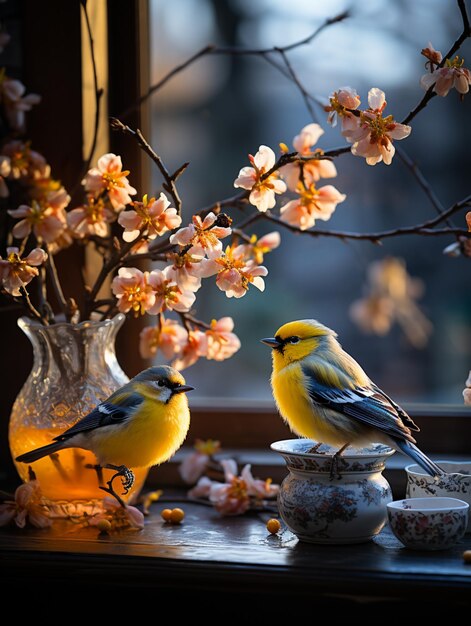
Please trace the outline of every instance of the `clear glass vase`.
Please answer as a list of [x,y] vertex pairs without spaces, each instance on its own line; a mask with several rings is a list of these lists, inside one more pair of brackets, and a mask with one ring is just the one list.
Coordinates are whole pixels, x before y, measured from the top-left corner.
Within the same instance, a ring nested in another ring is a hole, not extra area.
[[[32,342],[34,356],[33,367],[13,406],[10,419],[9,434],[10,448],[13,458],[28,451],[51,442],[53,438],[71,426],[128,380],[118,363],[115,352],[115,338],[126,317],[122,313],[112,319],[101,321],[86,321],[79,324],[60,323],[44,326],[28,318],[19,318],[18,324]],[[88,467],[97,464],[95,456],[89,451],[71,448],[45,457],[35,462],[31,466],[40,483],[42,491],[52,510],[64,515],[77,515],[96,512],[105,494],[100,490],[96,471]],[[122,498],[131,502],[140,491],[147,475],[147,469],[133,469],[136,479],[134,489]],[[28,480],[28,464],[14,462],[23,481]],[[104,481],[109,480],[113,472],[104,469]]]

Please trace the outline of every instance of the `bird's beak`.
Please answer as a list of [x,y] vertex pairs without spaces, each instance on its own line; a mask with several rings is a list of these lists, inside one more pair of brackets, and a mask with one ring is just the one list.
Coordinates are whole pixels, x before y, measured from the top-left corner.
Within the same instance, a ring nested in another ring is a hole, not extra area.
[[266,338],[259,340],[266,345],[274,349],[279,348],[280,346],[280,342],[275,338]]
[[178,385],[172,389],[173,393],[176,394],[187,392],[195,389],[194,388],[194,387],[187,385]]

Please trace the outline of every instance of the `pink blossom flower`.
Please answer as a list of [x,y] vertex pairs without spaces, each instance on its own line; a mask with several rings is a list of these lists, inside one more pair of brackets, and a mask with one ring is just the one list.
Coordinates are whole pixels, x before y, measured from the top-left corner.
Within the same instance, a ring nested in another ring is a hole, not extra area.
[[427,90],[433,85],[433,91],[442,97],[446,96],[452,88],[456,89],[461,96],[468,93],[471,82],[471,73],[469,69],[463,67],[464,61],[457,56],[453,60],[446,59],[445,66],[434,69],[431,61],[431,72],[422,76],[421,81],[422,87]]
[[432,71],[434,70],[434,66],[438,66],[442,60],[442,53],[434,49],[431,43],[429,42],[428,46],[421,50],[421,54],[427,58],[428,60],[425,65],[427,67]]
[[0,197],[5,198],[9,196],[9,190],[7,185],[5,179],[9,177],[11,172],[11,159],[6,156],[0,156]]
[[[322,150],[318,149],[313,152],[312,148],[324,132],[318,124],[312,123],[303,128],[298,135],[293,138],[293,148],[298,152],[299,156],[306,157],[314,156],[322,154]],[[333,162],[326,159],[320,159],[316,158],[311,161],[304,161],[302,164],[302,171],[304,182],[308,186],[322,178],[329,178],[337,176],[336,168]],[[282,168],[280,173],[286,182],[288,189],[295,191],[300,181],[301,169],[301,163],[290,163]]]
[[395,122],[392,116],[383,117],[382,113],[386,105],[385,93],[376,87],[369,91],[368,100],[370,108],[360,114],[360,124],[357,130],[346,138],[353,143],[351,150],[353,155],[365,157],[367,164],[372,165],[382,161],[387,165],[391,164],[395,151],[392,139],[398,140],[403,139],[409,135],[412,127]]
[[262,276],[267,276],[268,270],[263,266],[258,266],[255,261],[246,259],[246,252],[244,244],[237,246],[228,246],[224,255],[212,261],[209,260],[203,265],[207,276],[217,274],[216,283],[219,289],[225,292],[227,297],[234,297],[238,298],[243,297],[248,290],[250,283],[260,290],[264,292],[265,284]]
[[278,172],[274,172],[267,177],[265,176],[272,168],[275,164],[276,160],[275,154],[271,148],[261,145],[255,156],[249,155],[249,159],[253,167],[245,167],[240,170],[238,177],[234,182],[234,187],[250,190],[249,200],[252,205],[256,206],[260,212],[265,212],[276,205],[275,194],[280,194],[286,192],[286,184],[278,178]]
[[45,159],[42,155],[35,151],[31,150],[29,143],[24,143],[18,140],[14,140],[4,145],[2,151],[4,156],[10,157],[11,172],[10,177],[14,179],[34,179],[40,177],[46,176],[50,168],[47,164]]
[[178,253],[176,254],[169,254],[167,258],[173,259],[173,263],[172,267],[177,284],[183,289],[190,291],[197,292],[201,286],[201,278],[206,276],[206,265],[202,263],[203,259],[200,257],[195,257],[188,253]]
[[147,311],[151,314],[156,314],[164,311],[168,309],[183,312],[189,311],[196,298],[194,292],[178,287],[176,274],[171,266],[167,266],[164,270],[154,270],[149,273],[148,278],[148,283],[152,287],[155,297],[154,305]]
[[403,330],[410,344],[417,348],[423,348],[427,343],[433,327],[430,321],[420,309],[416,301],[423,294],[423,285],[421,281],[410,276],[402,259],[391,257],[371,263],[368,273],[368,283],[365,297],[353,303],[350,310],[351,316],[365,332],[371,332],[383,335],[389,331],[393,323],[397,322]]
[[242,470],[241,477],[244,481],[246,483],[248,495],[253,496],[259,499],[268,499],[276,497],[279,491],[279,485],[273,484],[270,478],[263,480],[254,478],[251,472],[251,465],[247,464]]
[[234,476],[229,483],[212,483],[210,491],[209,498],[218,512],[224,516],[231,516],[243,514],[250,508],[250,500],[247,489],[247,485],[243,479],[238,477]]
[[195,443],[195,450],[186,456],[179,467],[179,472],[183,480],[189,484],[193,484],[197,482],[206,469],[211,459],[220,449],[220,442],[210,439],[206,440],[206,441],[198,439]]
[[106,207],[102,199],[96,199],[92,196],[89,196],[87,203],[67,213],[67,224],[74,237],[79,238],[83,238],[91,236],[106,237],[109,231],[109,223],[113,222],[116,216],[115,213]]
[[134,241],[139,235],[141,231],[151,240],[161,235],[167,231],[179,227],[182,221],[175,208],[170,207],[170,202],[163,192],[158,199],[152,198],[148,199],[147,195],[144,196],[142,202],[133,201],[132,205],[134,209],[121,212],[118,218],[118,223],[124,228],[123,239],[128,242]]
[[231,357],[236,352],[239,350],[241,344],[238,338],[232,331],[234,327],[234,323],[232,317],[223,317],[218,320],[212,319],[210,327],[205,333],[208,339],[206,359],[210,360],[213,359],[217,361],[221,361]]
[[252,235],[250,239],[250,243],[243,244],[246,258],[249,259],[253,259],[259,266],[263,261],[265,253],[266,254],[277,248],[280,244],[281,240],[280,234],[277,230],[267,234],[258,239],[256,235]]
[[113,208],[118,211],[131,202],[131,196],[138,192],[131,186],[127,178],[129,171],[127,170],[122,171],[122,164],[121,157],[111,153],[101,156],[97,163],[98,167],[90,169],[82,182],[86,190],[96,194],[107,193],[110,202]]
[[93,516],[88,521],[89,526],[98,526],[102,520],[106,520],[110,522],[111,526],[111,530],[121,530],[125,529],[140,530],[144,529],[144,514],[137,508],[126,504],[123,508],[114,498],[108,497],[103,498],[104,512]]
[[28,520],[36,528],[46,528],[51,526],[52,522],[47,513],[42,502],[42,496],[39,484],[37,480],[32,480],[16,488],[14,501],[7,501],[0,505],[0,526],[4,526],[13,521],[20,528],[24,528]]
[[195,451],[187,455],[179,467],[179,472],[185,483],[192,484],[196,483],[206,469],[208,460],[208,456],[199,453]]
[[7,250],[7,257],[4,261],[0,256],[0,279],[2,286],[7,292],[16,297],[21,295],[20,288],[28,284],[33,278],[39,274],[37,267],[43,264],[47,259],[47,255],[45,251],[40,248],[35,248],[25,257],[21,259],[18,247],[9,247]]
[[465,388],[462,393],[463,393],[464,404],[467,405],[471,405],[471,370],[468,375],[467,379],[465,383]]
[[212,485],[217,483],[213,481],[206,476],[202,476],[197,483],[192,489],[188,491],[188,496],[191,498],[209,498]]
[[[211,212],[206,215],[203,221],[199,215],[194,215],[190,225],[178,231],[170,237],[170,242],[184,247],[190,246],[187,251],[189,255],[202,258],[206,256],[210,259],[218,258],[222,251],[222,243],[220,240],[230,235],[232,231],[226,223],[230,223],[224,214],[215,215]],[[220,225],[222,221],[225,225]]]
[[314,184],[308,189],[298,188],[299,198],[291,201],[281,207],[280,212],[281,219],[286,222],[303,230],[313,227],[317,218],[323,221],[328,221],[336,208],[337,204],[342,202],[346,199],[346,195],[340,193],[333,185],[327,185],[317,189]]
[[118,300],[118,307],[121,312],[126,313],[131,310],[133,311],[135,316],[142,315],[154,307],[156,300],[156,295],[152,286],[149,281],[149,272],[142,272],[136,268],[120,268],[117,276],[113,279],[111,287],[114,294]]
[[172,366],[178,370],[184,369],[194,364],[201,356],[206,356],[207,350],[207,335],[199,330],[191,330],[188,334],[186,343],[183,347],[177,359],[172,362]]
[[394,321],[394,309],[393,302],[388,297],[372,294],[367,297],[353,302],[350,308],[350,315],[353,321],[366,333],[370,333],[382,336],[386,335],[390,330]]
[[25,112],[31,110],[32,106],[36,105],[41,101],[41,97],[36,94],[32,94],[24,95],[26,90],[25,86],[18,80],[5,77],[3,71],[3,75],[0,79],[0,96],[3,102],[5,112],[9,125],[16,130],[23,130],[25,121]]
[[29,236],[32,230],[39,241],[43,240],[47,243],[51,243],[57,239],[62,233],[66,226],[66,215],[63,209],[57,210],[43,202],[39,203],[33,200],[32,206],[22,205],[16,209],[7,211],[11,216],[17,218],[24,218],[14,225],[12,232],[17,239],[22,239]]
[[329,99],[329,105],[325,106],[325,111],[329,113],[327,120],[332,127],[336,126],[338,119],[341,119],[341,131],[342,135],[348,138],[351,133],[358,128],[359,122],[359,118],[351,112],[359,108],[361,102],[356,90],[350,87],[342,87],[331,95]]
[[177,321],[165,318],[161,315],[160,324],[146,327],[140,332],[140,344],[139,348],[142,358],[151,358],[155,356],[160,349],[166,359],[171,359],[180,353],[187,341],[188,333]]

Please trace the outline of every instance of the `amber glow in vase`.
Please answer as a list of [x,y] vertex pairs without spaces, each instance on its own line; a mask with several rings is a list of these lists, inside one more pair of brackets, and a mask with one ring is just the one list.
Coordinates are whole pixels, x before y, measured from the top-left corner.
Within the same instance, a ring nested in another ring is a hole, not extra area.
[[[44,326],[28,318],[19,318],[18,323],[32,343],[34,355],[33,367],[13,406],[10,420],[9,435],[10,448],[13,458],[28,451],[51,442],[53,438],[77,422],[114,391],[129,380],[116,360],[115,347],[115,338],[126,317],[122,313],[112,319],[101,321],[86,321],[79,324],[60,323]],[[97,464],[96,457],[89,451],[71,448],[52,454],[31,464],[46,499],[67,516],[96,510],[105,495],[100,489],[96,471],[90,467]],[[133,490],[122,499],[132,501],[141,489],[147,475],[147,469],[132,467],[136,480]],[[22,480],[28,480],[28,464],[14,462]],[[111,470],[104,470],[104,481],[109,480],[112,474]],[[118,478],[114,483],[115,489],[120,492]]]

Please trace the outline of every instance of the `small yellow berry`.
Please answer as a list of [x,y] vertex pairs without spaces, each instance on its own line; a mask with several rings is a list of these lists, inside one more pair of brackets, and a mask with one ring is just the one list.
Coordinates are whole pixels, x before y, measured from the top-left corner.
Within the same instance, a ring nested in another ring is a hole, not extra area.
[[109,520],[105,519],[100,519],[97,524],[97,528],[100,532],[104,533],[108,533],[111,530],[112,526]]
[[169,522],[171,521],[172,514],[172,510],[170,509],[163,509],[161,512],[161,517],[162,517],[164,521]]
[[184,511],[180,508],[174,508],[171,512],[170,518],[170,522],[173,524],[179,524],[183,520],[185,515]]
[[281,529],[281,525],[278,519],[272,518],[270,519],[269,519],[266,525],[267,530],[272,534],[277,534],[280,530]]
[[467,550],[463,552],[463,559],[465,563],[471,563],[471,550]]

